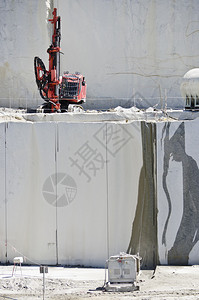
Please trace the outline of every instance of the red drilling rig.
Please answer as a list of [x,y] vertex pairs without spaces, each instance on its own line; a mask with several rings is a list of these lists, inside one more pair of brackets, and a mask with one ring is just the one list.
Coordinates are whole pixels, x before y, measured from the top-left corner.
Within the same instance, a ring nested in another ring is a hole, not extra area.
[[46,102],[42,106],[43,112],[63,112],[67,111],[69,104],[80,104],[86,101],[86,84],[85,79],[82,74],[78,73],[72,74],[68,72],[64,72],[64,74],[60,77],[60,56],[61,50],[60,46],[61,36],[61,20],[60,16],[57,16],[57,10],[55,7],[53,13],[53,18],[48,20],[53,24],[53,28],[52,43],[47,50],[47,53],[49,53],[49,70],[46,70],[45,66],[42,60],[38,57],[34,57],[34,65],[36,81],[41,96]]

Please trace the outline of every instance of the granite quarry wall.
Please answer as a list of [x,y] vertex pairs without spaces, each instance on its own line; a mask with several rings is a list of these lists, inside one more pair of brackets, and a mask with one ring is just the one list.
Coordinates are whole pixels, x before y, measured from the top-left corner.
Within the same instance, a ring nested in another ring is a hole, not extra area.
[[13,257],[23,255],[26,263],[36,264],[38,263],[95,266],[104,266],[107,258],[120,252],[139,253],[142,258],[142,268],[152,268],[157,264],[195,264],[199,262],[198,249],[198,178],[199,174],[197,146],[199,141],[195,133],[198,123],[198,118],[192,121],[174,121],[148,122],[144,121],[124,122],[79,122],[75,123],[61,122],[8,122],[0,123],[0,162],[1,166],[0,207],[0,263],[12,262]]
[[198,228],[199,211],[198,202],[198,178],[199,174],[198,165],[199,161],[198,150],[198,144],[199,140],[196,131],[198,124],[198,119],[192,121],[176,122],[159,124],[157,134],[157,161],[158,163],[157,172],[158,225],[158,248],[160,263],[165,264],[181,265],[194,264],[198,264],[199,258],[198,249],[199,245]]
[[[122,251],[134,254],[138,252],[142,257],[142,268],[151,268],[158,264],[193,264],[198,263],[198,174],[198,155],[197,151],[198,139],[196,133],[198,119],[187,121],[169,120],[165,121],[139,121],[127,122],[125,118],[119,119],[101,119],[101,114],[93,122],[91,112],[86,120],[83,113],[77,121],[72,114],[70,120],[59,121],[59,115],[46,116],[46,120],[41,120],[26,122],[0,122],[0,170],[1,174],[0,191],[0,263],[11,262],[14,256],[23,255],[27,263],[67,264],[93,266],[103,266],[108,257]],[[55,6],[62,18],[62,50],[64,54],[61,65],[62,71],[81,71],[86,77],[88,85],[88,100],[85,108],[108,108],[120,105],[146,107],[156,105],[163,108],[183,106],[180,91],[181,77],[191,68],[198,67],[198,0],[164,1],[147,0],[142,2],[135,0],[107,0],[39,1],[9,0],[0,2],[0,43],[1,51],[0,72],[1,86],[0,105],[12,107],[32,107],[42,103],[35,82],[33,66],[33,56],[40,56],[47,66],[48,58],[46,51],[50,43],[50,27],[46,22]],[[191,120],[194,113],[188,113]]]
[[20,253],[24,256],[27,263],[65,264],[95,266],[104,266],[106,259],[112,254],[127,250],[131,234],[131,228],[136,208],[139,176],[143,161],[140,123],[136,122],[132,124],[98,123],[78,123],[72,124],[63,122],[25,123],[7,122],[9,123],[0,123],[1,178],[5,179],[1,181],[0,214],[0,259],[2,263],[10,261]]
[[62,19],[62,42],[61,46],[64,53],[61,57],[61,68],[63,72],[68,70],[72,72],[79,71],[85,75],[88,85],[87,97],[88,101],[85,107],[96,108],[108,108],[120,105],[130,107],[134,104],[141,107],[148,107],[156,104],[164,108],[166,97],[168,107],[180,107],[184,106],[180,93],[180,85],[183,75],[190,69],[198,66],[198,39],[199,17],[198,12],[199,4],[198,0],[189,1],[185,0],[178,1],[168,0],[147,0],[143,1],[133,0],[78,0],[68,1],[60,0],[42,1],[8,0],[0,2],[0,47],[1,51],[0,70],[0,105],[12,107],[32,107],[42,103],[35,81],[33,66],[33,58],[38,55],[48,68],[48,55],[46,51],[50,44],[51,32],[47,20],[54,6],[57,7]]

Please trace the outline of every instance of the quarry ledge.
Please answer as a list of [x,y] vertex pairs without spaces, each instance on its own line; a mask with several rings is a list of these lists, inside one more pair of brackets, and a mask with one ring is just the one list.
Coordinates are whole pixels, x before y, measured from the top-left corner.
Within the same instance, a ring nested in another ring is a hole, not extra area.
[[150,107],[147,109],[139,109],[135,107],[127,108],[123,108],[119,106],[119,107],[105,111],[89,110],[77,110],[71,111],[64,113],[29,113],[24,109],[0,108],[0,122],[40,122],[62,122],[73,123],[112,122],[123,122],[121,123],[132,121],[162,122],[168,122],[184,120],[193,120],[199,117],[199,111],[176,110],[170,109],[165,110],[157,109]]

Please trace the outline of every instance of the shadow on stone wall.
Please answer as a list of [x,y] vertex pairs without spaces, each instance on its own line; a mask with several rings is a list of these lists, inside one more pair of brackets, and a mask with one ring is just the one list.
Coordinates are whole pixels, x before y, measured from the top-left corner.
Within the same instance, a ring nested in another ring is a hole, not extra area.
[[169,187],[167,184],[167,177],[169,169],[169,162],[170,158],[177,162],[182,162],[183,182],[183,213],[181,221],[173,246],[168,252],[168,264],[173,265],[188,265],[189,254],[199,239],[199,170],[195,160],[185,152],[185,127],[183,121],[169,140],[170,123],[166,123],[163,129],[163,135],[165,132],[164,143],[164,169],[162,181],[164,191],[166,195],[169,209],[162,237],[162,244],[166,244],[166,233],[172,209],[172,202],[176,200],[171,198],[169,192]]

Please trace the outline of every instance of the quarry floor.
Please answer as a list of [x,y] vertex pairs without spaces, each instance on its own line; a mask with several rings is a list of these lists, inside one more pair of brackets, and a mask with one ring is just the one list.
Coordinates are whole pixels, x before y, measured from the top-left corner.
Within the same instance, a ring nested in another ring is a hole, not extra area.
[[72,300],[79,299],[100,299],[104,300],[113,299],[126,299],[124,300],[135,299],[149,300],[156,299],[199,299],[199,265],[192,266],[159,266],[155,270],[142,270],[138,278],[139,291],[127,292],[106,292],[99,288],[103,286],[105,278],[105,269],[84,268],[48,267],[48,274],[45,274],[45,294],[43,299],[43,274],[40,274],[39,266],[22,266],[17,268],[12,277],[13,266],[0,266],[0,299],[11,299],[15,300],[36,299]]

